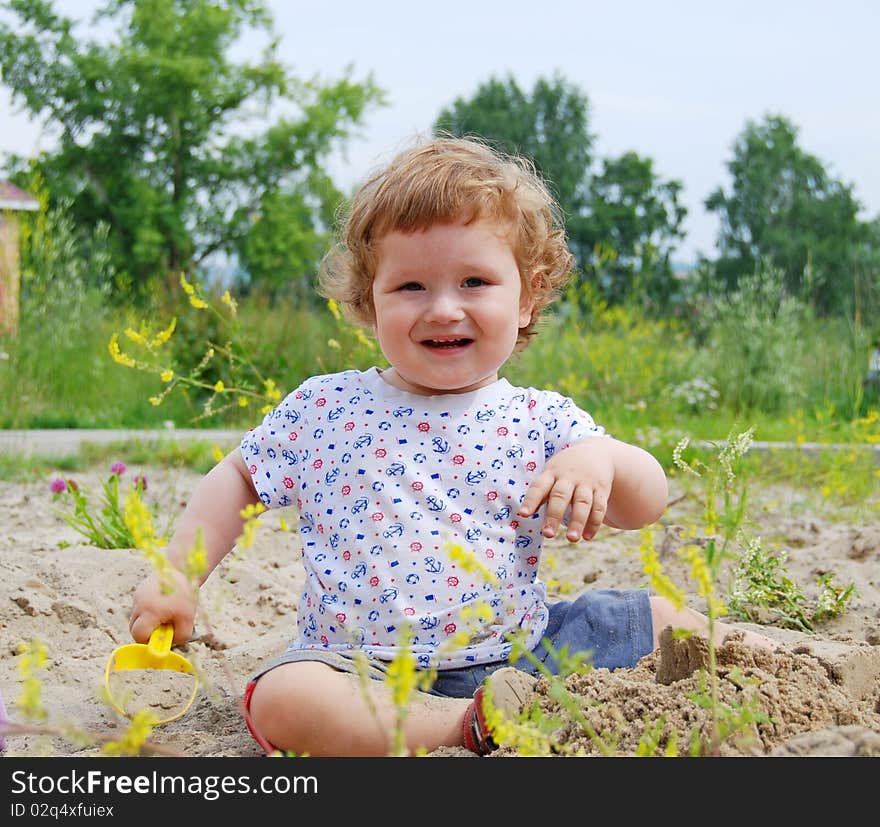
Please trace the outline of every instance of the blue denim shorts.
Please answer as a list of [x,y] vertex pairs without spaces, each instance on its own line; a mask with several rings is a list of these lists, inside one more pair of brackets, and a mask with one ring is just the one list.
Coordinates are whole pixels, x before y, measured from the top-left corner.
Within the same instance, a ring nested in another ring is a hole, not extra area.
[[[588,652],[588,662],[595,668],[611,669],[632,667],[643,657],[653,651],[653,624],[648,590],[633,590],[590,590],[573,601],[562,601],[548,604],[549,622],[543,640],[533,651],[533,655],[554,674],[558,674],[560,664],[554,655],[566,648],[569,655]],[[537,674],[537,668],[531,660],[524,657],[512,663],[503,661],[439,671],[429,694],[450,697],[470,697],[490,673],[504,666],[512,666],[532,674]],[[251,679],[251,683],[273,668],[288,663],[302,661],[316,661],[324,663],[342,672],[358,673],[353,654],[329,649],[290,649],[264,664]],[[377,659],[368,659],[367,675],[379,681],[385,679],[388,663]]]

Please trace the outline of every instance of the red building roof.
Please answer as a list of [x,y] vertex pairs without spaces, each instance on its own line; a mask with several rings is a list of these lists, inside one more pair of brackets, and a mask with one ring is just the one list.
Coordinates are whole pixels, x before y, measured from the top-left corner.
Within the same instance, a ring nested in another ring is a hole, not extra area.
[[39,210],[39,202],[34,198],[24,191],[6,180],[0,180],[0,209],[7,210],[34,211]]

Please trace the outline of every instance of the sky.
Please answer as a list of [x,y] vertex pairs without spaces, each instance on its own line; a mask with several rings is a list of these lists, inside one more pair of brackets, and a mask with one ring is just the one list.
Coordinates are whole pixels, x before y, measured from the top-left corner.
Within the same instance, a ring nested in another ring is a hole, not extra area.
[[[686,236],[674,258],[690,262],[700,253],[714,258],[719,222],[703,208],[704,199],[719,186],[729,189],[727,170],[734,141],[748,123],[772,114],[784,115],[797,127],[799,148],[817,157],[833,177],[852,187],[864,221],[880,214],[880,7],[878,0],[701,0],[616,0],[599,3],[592,0],[449,0],[428,4],[410,0],[342,0],[298,2],[269,1],[281,39],[280,56],[299,78],[339,79],[349,66],[355,81],[371,76],[387,95],[388,106],[369,111],[359,136],[332,163],[331,172],[339,185],[348,188],[416,136],[428,134],[439,112],[460,97],[469,98],[488,78],[512,76],[525,92],[539,79],[559,74],[588,98],[596,159],[616,157],[630,150],[652,159],[657,176],[683,183],[682,203],[687,207]],[[11,151],[26,154],[48,147],[39,127],[13,107],[7,90],[0,86],[0,154]],[[97,0],[56,0],[55,8],[73,19],[89,20]]]

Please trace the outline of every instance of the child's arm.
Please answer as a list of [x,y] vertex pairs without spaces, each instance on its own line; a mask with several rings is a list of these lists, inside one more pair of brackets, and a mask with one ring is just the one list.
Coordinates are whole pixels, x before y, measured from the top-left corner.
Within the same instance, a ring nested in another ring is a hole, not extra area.
[[651,454],[638,447],[607,437],[591,437],[559,452],[547,462],[542,472],[531,482],[519,512],[520,516],[529,516],[535,513],[543,503],[547,504],[543,533],[547,537],[555,536],[567,508],[572,507],[565,538],[572,542],[592,539],[603,522],[616,528],[633,529],[656,522],[665,510],[668,493],[666,476],[661,466]]
[[158,573],[152,573],[136,588],[130,623],[131,634],[137,642],[146,642],[155,628],[164,623],[172,623],[175,629],[174,643],[187,642],[192,633],[197,596],[181,569],[187,554],[196,546],[196,533],[201,528],[207,566],[199,581],[199,586],[232,548],[243,530],[244,519],[240,512],[247,506],[259,501],[248,471],[239,450],[235,449],[216,465],[197,485],[181,517],[167,550],[167,557],[174,567],[174,588],[169,592],[163,591]]

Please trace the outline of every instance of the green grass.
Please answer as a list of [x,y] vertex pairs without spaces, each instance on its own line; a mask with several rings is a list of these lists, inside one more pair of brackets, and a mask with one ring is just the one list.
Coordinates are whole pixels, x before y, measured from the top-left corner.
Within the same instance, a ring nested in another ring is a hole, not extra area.
[[[781,322],[758,314],[751,320],[749,348],[730,330],[730,321],[651,320],[634,308],[587,306],[574,293],[560,302],[529,346],[501,370],[513,383],[555,389],[573,398],[613,435],[648,446],[672,445],[684,435],[694,440],[719,440],[732,430],[754,427],[757,441],[859,442],[880,438],[878,422],[866,420],[860,381],[867,367],[867,339],[861,327],[846,319],[819,320],[791,313]],[[0,341],[0,397],[7,401],[0,410],[1,428],[161,428],[168,420],[178,427],[248,428],[262,417],[258,400],[242,409],[233,394],[225,411],[202,417],[214,383],[260,391],[268,378],[285,394],[312,374],[385,363],[375,345],[322,307],[310,308],[252,298],[240,300],[238,316],[230,324],[218,314],[184,307],[145,319],[129,310],[93,307],[89,321],[72,328],[59,308],[57,326],[44,306],[30,321],[25,306],[19,337]],[[124,352],[146,358],[124,334],[145,324],[154,332],[167,326],[173,315],[178,323],[170,341],[150,357],[157,368],[153,373],[116,364],[107,346],[115,333]],[[234,362],[216,354],[197,375],[209,389],[179,381],[157,407],[148,401],[170,387],[161,381],[159,368],[173,369],[175,376],[192,375],[205,356],[209,341],[222,345],[232,341],[242,359]],[[748,394],[743,389],[743,376],[751,376]],[[782,351],[776,344],[781,337],[789,344]]]
[[[797,496],[789,503],[793,512],[814,513],[830,520],[845,522],[861,522],[875,520],[880,516],[880,453],[871,446],[858,445],[842,449],[827,448],[816,451],[806,451],[797,446],[765,449],[751,448],[738,462],[737,476],[748,486],[750,494],[765,500],[774,487],[785,487]],[[713,452],[710,446],[692,445],[685,450],[685,459],[706,462]],[[686,490],[699,488],[700,483],[681,472],[670,462],[666,467],[667,473],[678,480]]]
[[[136,466],[152,466],[189,469],[201,474],[207,473],[216,463],[213,441],[201,440],[181,442],[167,439],[155,443],[139,440],[123,440],[105,443],[83,443],[79,450],[71,453],[55,454],[36,454],[24,457],[0,453],[0,480],[14,482],[44,478],[51,473],[72,473],[95,469],[104,469],[117,460]],[[233,447],[225,444],[217,446],[224,454]]]

